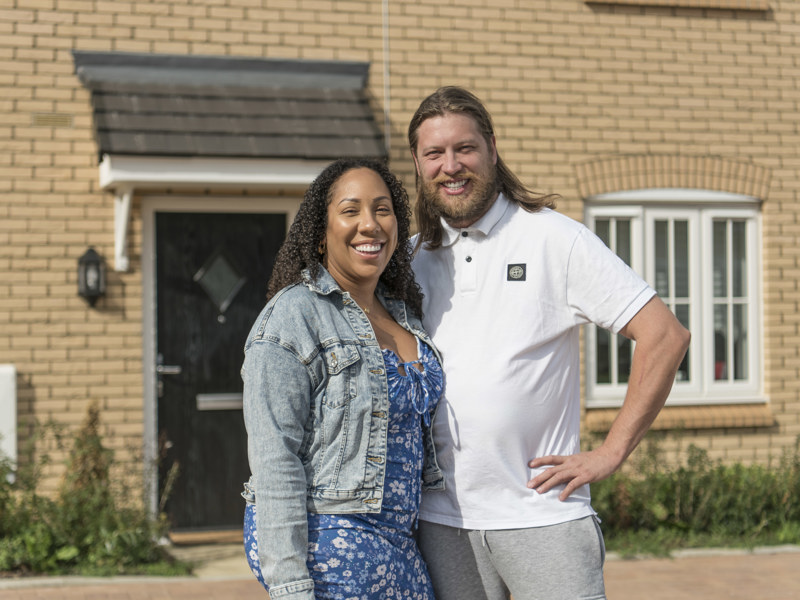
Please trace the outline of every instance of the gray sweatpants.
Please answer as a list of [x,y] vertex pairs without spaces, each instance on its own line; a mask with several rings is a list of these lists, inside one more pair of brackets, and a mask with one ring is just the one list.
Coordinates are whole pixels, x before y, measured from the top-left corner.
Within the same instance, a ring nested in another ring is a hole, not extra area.
[[507,600],[511,594],[515,600],[605,600],[605,593],[603,576],[605,553],[603,538],[595,517],[589,517],[552,526],[509,530],[466,530],[420,521],[419,544],[433,582],[436,600]]

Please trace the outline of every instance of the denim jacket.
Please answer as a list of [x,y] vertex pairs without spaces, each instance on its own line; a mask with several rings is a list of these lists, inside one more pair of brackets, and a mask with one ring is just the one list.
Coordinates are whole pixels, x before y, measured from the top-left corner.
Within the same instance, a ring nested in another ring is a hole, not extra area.
[[[306,566],[308,536],[307,511],[319,513],[376,513],[381,511],[386,459],[389,401],[387,380],[381,350],[366,315],[347,292],[343,292],[332,277],[322,266],[315,281],[304,271],[304,281],[283,289],[267,304],[253,326],[245,344],[243,408],[248,437],[248,454],[252,474],[243,494],[248,502],[255,502],[260,565],[272,598],[314,600],[313,584]],[[377,297],[400,325],[434,348],[419,319],[406,314],[405,303],[383,296],[380,283]],[[423,431],[425,451],[422,486],[426,489],[444,489],[444,478],[437,464],[430,427]]]

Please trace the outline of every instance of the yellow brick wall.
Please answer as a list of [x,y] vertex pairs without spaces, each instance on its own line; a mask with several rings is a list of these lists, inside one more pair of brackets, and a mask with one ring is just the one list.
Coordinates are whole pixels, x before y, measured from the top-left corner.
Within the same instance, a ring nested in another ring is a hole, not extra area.
[[[421,98],[441,84],[461,84],[474,90],[494,113],[500,153],[525,182],[541,190],[561,194],[560,211],[582,218],[581,164],[620,155],[714,157],[755,166],[770,173],[763,213],[765,383],[776,425],[769,427],[690,430],[665,442],[675,451],[693,441],[730,460],[767,460],[800,435],[799,285],[800,181],[800,2],[771,0],[767,11],[758,10],[764,2],[708,0],[591,3],[578,0],[348,0],[104,0],[7,0],[0,7],[0,361],[17,365],[21,423],[52,418],[73,427],[82,421],[88,400],[99,399],[110,444],[134,464],[142,435],[141,224],[136,201],[130,228],[131,270],[126,273],[109,272],[109,290],[100,310],[89,310],[76,293],[76,261],[90,244],[106,257],[113,256],[113,202],[109,194],[100,192],[88,94],[74,77],[71,49],[88,50],[370,61],[370,88],[379,124],[388,110],[392,164],[413,190],[413,172],[405,144],[406,124]],[[55,485],[58,468],[47,481]]]

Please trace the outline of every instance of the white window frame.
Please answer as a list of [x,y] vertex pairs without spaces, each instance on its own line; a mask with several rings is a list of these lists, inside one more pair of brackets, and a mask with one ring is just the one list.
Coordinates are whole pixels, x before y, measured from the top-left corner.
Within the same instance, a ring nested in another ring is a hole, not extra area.
[[[631,267],[654,287],[655,251],[653,244],[645,241],[654,239],[654,224],[656,220],[687,220],[690,255],[689,292],[689,329],[693,333],[689,356],[689,381],[676,380],[668,401],[668,405],[707,405],[764,403],[762,318],[763,312],[761,269],[761,222],[760,201],[750,196],[694,189],[656,189],[605,194],[587,198],[585,206],[585,223],[594,232],[597,218],[631,218]],[[714,220],[744,220],[747,243],[747,288],[748,306],[747,321],[748,339],[747,354],[749,371],[747,379],[739,381],[713,380],[714,336],[704,333],[713,321],[713,262],[712,231]],[[596,347],[596,326],[588,326],[586,330],[585,360],[586,408],[619,407],[622,403],[627,387],[625,383],[598,384],[595,380],[597,364]],[[662,298],[671,307],[673,298]],[[612,334],[612,345],[617,337]]]

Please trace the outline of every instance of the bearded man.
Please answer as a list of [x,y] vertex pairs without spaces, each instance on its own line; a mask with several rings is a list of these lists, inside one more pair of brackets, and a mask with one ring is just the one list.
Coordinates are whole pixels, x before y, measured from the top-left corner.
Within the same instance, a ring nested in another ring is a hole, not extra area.
[[[664,405],[689,342],[689,333],[650,287],[583,225],[554,211],[553,196],[534,194],[510,171],[498,154],[491,116],[477,97],[461,87],[443,87],[424,99],[410,122],[408,139],[417,174],[417,237],[414,270],[424,293],[423,321],[444,359],[445,389],[433,426],[438,461],[445,474],[445,490],[424,492],[420,514],[420,546],[440,600],[565,600],[605,598],[603,577],[604,543],[590,499],[589,484],[615,473],[638,444]],[[581,453],[579,437],[580,415],[579,326],[590,322],[636,341],[626,398],[602,446]]]

